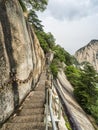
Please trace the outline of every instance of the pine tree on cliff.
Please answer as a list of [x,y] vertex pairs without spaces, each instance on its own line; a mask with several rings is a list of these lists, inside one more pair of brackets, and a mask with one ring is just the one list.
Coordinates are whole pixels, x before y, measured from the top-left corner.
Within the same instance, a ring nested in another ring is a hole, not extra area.
[[48,0],[19,0],[20,3],[24,11],[26,11],[27,8],[31,8],[30,9],[32,8],[32,10],[39,11],[44,11],[45,10],[48,3]]
[[19,2],[21,6],[25,16],[27,19],[32,25],[34,29],[39,29],[37,30],[43,31],[43,25],[41,24],[41,20],[39,20],[38,15],[37,17],[36,11],[41,11],[41,12],[45,10],[48,3],[48,0],[19,0]]

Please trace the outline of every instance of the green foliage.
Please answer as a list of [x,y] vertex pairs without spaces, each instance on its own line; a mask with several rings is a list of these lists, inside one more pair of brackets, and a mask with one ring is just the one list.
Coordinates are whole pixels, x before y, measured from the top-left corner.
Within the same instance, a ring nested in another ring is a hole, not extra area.
[[91,113],[94,118],[95,118],[97,124],[98,126],[98,99],[96,102],[96,105],[91,105]]
[[48,0],[24,0],[28,6],[33,8],[34,10],[39,11],[44,11],[45,10],[48,3]]
[[[63,62],[68,65],[72,64],[72,62],[74,58],[75,57],[72,57],[69,53],[64,50],[64,48],[63,48],[59,45],[55,45],[55,41],[52,37],[53,40],[51,41],[53,41],[51,47],[51,48],[54,53],[54,58],[52,63],[50,67],[52,72],[54,76],[55,77],[56,77],[58,72],[58,68],[61,67],[61,62]],[[50,46],[49,47],[50,49]]]
[[68,120],[67,116],[65,115],[64,114],[65,126],[66,126],[68,130],[72,130],[72,129]]
[[67,52],[65,52],[65,58],[66,62],[65,63],[66,65],[70,65],[75,64],[73,62],[73,58],[75,57],[73,57]]
[[49,52],[49,50],[55,46],[55,40],[52,34],[50,33],[46,33],[43,31],[36,30],[36,33],[42,48],[43,48],[43,49],[46,55],[47,52]]
[[55,39],[51,32],[48,32],[46,38],[47,43],[50,49],[52,49],[55,45]]
[[[19,1],[22,6],[23,7],[24,5],[26,9],[30,8],[28,9],[33,9],[35,11],[44,11],[45,10],[48,3],[48,0],[19,0]],[[21,4],[21,3],[22,3],[23,4]]]
[[24,13],[25,11],[28,15],[27,18],[30,23],[32,24],[33,28],[38,30],[43,31],[43,25],[41,23],[41,19],[40,21],[35,11],[44,11],[45,10],[48,3],[48,0],[19,0],[19,2],[23,10]]
[[[52,47],[51,48],[54,53],[54,57],[53,61],[51,65],[51,69],[53,73],[54,77],[56,77],[58,72],[58,68],[61,67],[61,62],[63,62],[68,65],[72,64],[72,60],[74,59],[69,53],[64,50],[65,49],[60,46],[61,45],[56,45],[52,43]],[[72,77],[71,75],[70,77]]]
[[67,76],[68,79],[73,86],[76,87],[80,79],[81,71],[72,65],[68,66],[67,66],[65,70],[65,72]]
[[78,63],[74,56],[71,56],[68,52],[63,49],[65,48],[63,48],[59,45],[57,45],[52,48],[52,49],[54,52],[54,58],[58,59],[60,62],[63,62],[67,65],[78,64]]
[[98,124],[98,91],[96,87],[96,72],[92,66],[88,63],[87,63],[83,65],[84,67],[84,69],[82,70],[80,70],[73,66],[68,66],[65,71],[66,74],[68,79],[74,87],[74,94],[77,100],[82,107],[87,113],[92,115],[95,119]]
[[27,10],[27,9],[24,2],[21,0],[19,0],[19,2],[22,8],[23,12],[26,12]]
[[71,64],[73,64],[77,66],[79,66],[79,62],[77,60],[74,56],[70,56],[71,58]]
[[58,59],[60,62],[65,62],[65,55],[64,57],[65,52],[63,48],[60,47],[60,45],[56,45],[53,49],[54,53],[54,58]]
[[47,44],[46,38],[47,36],[45,32],[41,31],[36,31],[36,34],[39,40],[40,44],[43,49],[45,53],[47,53],[49,49],[48,42]]
[[50,66],[50,69],[52,73],[54,78],[56,78],[58,73],[59,68],[58,67],[58,61],[55,59],[54,59]]
[[80,81],[82,82],[78,82],[77,86],[78,86],[74,91],[74,93],[78,101],[82,106],[88,113],[91,113],[91,105],[97,105],[95,104],[94,104],[97,99],[97,94],[98,94],[96,90],[96,88],[95,81],[96,83],[95,78],[96,73],[93,67],[89,65],[85,65],[84,69],[81,73]]
[[39,20],[39,19],[37,15],[34,10],[30,10],[28,16],[28,20],[32,25],[35,30],[43,31],[43,27],[45,27],[40,23],[43,21]]

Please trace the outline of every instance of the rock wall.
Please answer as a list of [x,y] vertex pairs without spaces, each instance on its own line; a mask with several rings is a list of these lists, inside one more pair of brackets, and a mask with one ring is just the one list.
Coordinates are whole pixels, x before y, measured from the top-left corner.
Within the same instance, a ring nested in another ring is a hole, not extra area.
[[86,46],[85,46],[77,51],[75,54],[76,59],[80,62],[79,63],[86,61],[87,61],[93,65],[95,69],[95,71],[96,69],[98,73],[98,40],[93,40]]
[[76,101],[73,94],[73,88],[67,79],[63,71],[64,70],[60,70],[59,72],[56,80],[54,80],[54,84],[62,100],[62,103],[64,107],[64,109],[68,117],[72,127],[72,130],[95,130],[93,126],[89,120],[86,114],[79,105]]
[[35,85],[36,84],[45,64],[45,59],[43,51],[40,46],[39,42],[34,32],[30,26],[26,21],[24,18],[22,10],[17,0],[0,0],[0,124],[6,120],[13,112],[19,105],[26,95],[32,90]]

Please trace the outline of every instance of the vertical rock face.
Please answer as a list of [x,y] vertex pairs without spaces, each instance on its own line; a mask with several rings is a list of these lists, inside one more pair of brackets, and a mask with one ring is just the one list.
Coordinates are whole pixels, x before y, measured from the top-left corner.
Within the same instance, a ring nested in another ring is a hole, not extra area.
[[[38,40],[32,29],[28,23],[26,23],[20,6],[17,0],[11,0],[3,1],[5,0],[0,0],[0,123],[4,122],[11,114],[14,110],[17,107],[27,94],[34,86],[37,82],[40,74],[42,70],[45,63],[45,59],[44,54],[41,48]],[[14,79],[13,77],[15,77],[15,81]]]
[[80,63],[86,61],[90,63],[94,66],[95,70],[97,70],[98,73],[98,40],[93,40],[86,46],[85,46],[77,51],[75,54],[75,56],[79,62]]

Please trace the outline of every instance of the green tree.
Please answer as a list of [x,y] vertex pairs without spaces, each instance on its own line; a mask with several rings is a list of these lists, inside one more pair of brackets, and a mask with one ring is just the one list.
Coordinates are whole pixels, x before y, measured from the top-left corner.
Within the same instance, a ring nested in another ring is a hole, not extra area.
[[25,7],[27,9],[31,9],[37,11],[44,11],[45,10],[48,3],[48,0],[19,0],[20,3],[22,7]]
[[55,45],[57,46],[52,47],[52,49],[54,52],[54,57],[58,59],[62,62],[63,62],[67,65],[78,64],[78,63],[74,56],[72,56],[66,51],[64,51],[66,50],[59,45]]
[[22,1],[24,0],[19,0],[19,2],[22,8],[23,12],[27,12],[27,9],[24,2]]
[[39,20],[39,19],[35,11],[34,10],[30,10],[28,16],[28,20],[32,25],[35,30],[43,31],[43,27],[45,27],[40,23],[43,21]]
[[56,45],[53,49],[54,53],[54,58],[58,59],[60,62],[65,62],[65,58],[64,54],[65,54],[64,50],[60,45]]
[[93,117],[94,117],[97,124],[98,126],[98,99],[95,103],[97,104],[95,105],[91,105],[91,113]]
[[72,65],[68,66],[67,66],[65,70],[65,74],[66,74],[68,79],[73,86],[76,87],[78,83],[79,82],[80,82],[81,71],[74,66]]
[[97,124],[98,124],[98,89],[97,84],[98,80],[97,79],[97,75],[98,75],[94,69],[93,66],[89,65],[91,64],[87,62],[83,62],[85,63],[82,63],[82,68],[83,66],[82,70],[80,69],[75,68],[77,67],[70,65],[72,66],[67,66],[65,71],[65,75],[66,74],[68,79],[74,87],[74,92],[75,98],[76,98],[78,102],[81,106],[87,113],[92,115],[95,119]]
[[46,39],[47,39],[47,34],[43,31],[36,30],[36,33],[39,40],[40,44],[43,49],[45,53],[45,54],[49,51],[49,47]]
[[46,53],[55,46],[55,39],[53,35],[51,34],[53,33],[48,32],[50,33],[45,33],[42,29],[42,32],[39,28],[39,30],[36,30],[36,33],[39,40],[42,48],[43,48],[44,52]]
[[34,29],[38,29],[42,31],[43,29],[43,25],[41,24],[41,20],[39,20],[38,15],[37,17],[36,11],[44,11],[45,10],[48,3],[48,0],[19,0],[19,2],[22,8],[26,15],[28,21],[31,23],[34,28]]
[[51,50],[55,45],[55,39],[51,32],[48,32],[47,35],[46,40],[49,47]]
[[77,100],[81,105],[84,109],[85,110],[89,113],[91,114],[92,109],[91,108],[92,105],[96,105],[96,103],[95,103],[97,99],[98,94],[96,90],[95,80],[96,72],[92,66],[87,64],[87,65],[84,66],[84,70],[81,71],[80,83],[79,81],[77,85],[75,88],[74,93]]
[[58,60],[57,59],[53,59],[53,60],[50,66],[50,69],[52,73],[54,78],[56,78],[58,73],[59,68],[58,65]]

